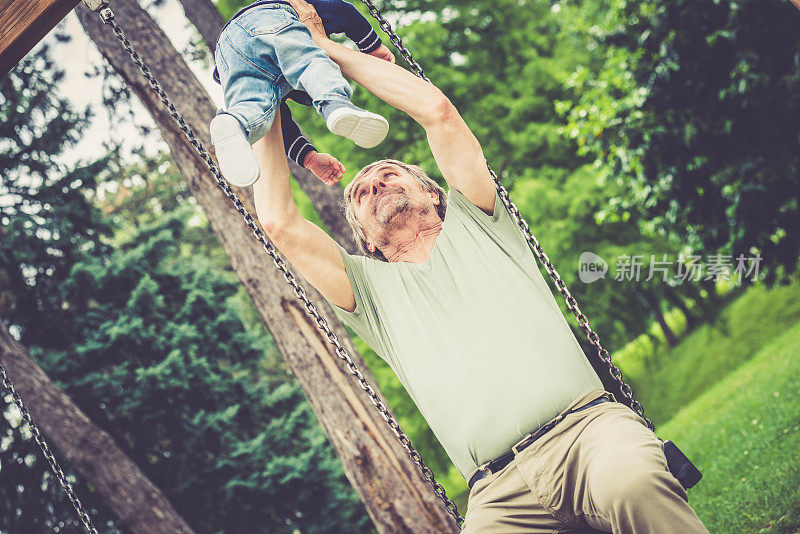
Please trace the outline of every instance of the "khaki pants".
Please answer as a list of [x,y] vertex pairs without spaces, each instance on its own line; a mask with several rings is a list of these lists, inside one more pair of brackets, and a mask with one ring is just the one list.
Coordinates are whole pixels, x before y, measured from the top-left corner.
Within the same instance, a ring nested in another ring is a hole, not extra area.
[[[616,534],[709,533],[688,503],[687,493],[668,469],[662,443],[633,410],[617,402],[599,404],[568,416],[547,433],[526,448],[505,468],[476,482],[470,493],[463,533],[476,534],[517,533],[554,533],[581,532],[591,528]],[[593,389],[580,397],[564,411],[581,406],[603,395],[613,399],[613,395],[600,389]]]

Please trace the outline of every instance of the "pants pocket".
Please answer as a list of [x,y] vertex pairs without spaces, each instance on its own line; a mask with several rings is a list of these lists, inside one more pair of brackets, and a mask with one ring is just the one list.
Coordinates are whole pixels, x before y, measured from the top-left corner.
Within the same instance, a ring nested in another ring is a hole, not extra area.
[[276,33],[290,25],[292,21],[285,10],[281,7],[277,5],[264,5],[250,9],[235,19],[234,23],[252,36],[265,35]]

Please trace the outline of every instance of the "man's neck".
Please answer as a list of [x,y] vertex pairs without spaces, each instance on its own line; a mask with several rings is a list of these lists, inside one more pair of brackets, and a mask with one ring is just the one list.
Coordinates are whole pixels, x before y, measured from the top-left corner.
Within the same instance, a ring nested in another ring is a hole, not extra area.
[[414,228],[406,228],[398,229],[393,232],[391,241],[379,249],[389,262],[399,262],[424,263],[429,261],[431,252],[435,246],[437,238],[442,228],[442,220],[437,215],[434,220],[423,221]]

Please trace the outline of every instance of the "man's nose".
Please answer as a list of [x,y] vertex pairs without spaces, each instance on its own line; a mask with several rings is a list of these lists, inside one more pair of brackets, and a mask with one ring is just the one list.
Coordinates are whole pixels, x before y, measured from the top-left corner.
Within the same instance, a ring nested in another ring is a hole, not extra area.
[[372,191],[373,194],[377,194],[379,190],[386,187],[386,185],[382,179],[381,177],[373,177],[370,183]]

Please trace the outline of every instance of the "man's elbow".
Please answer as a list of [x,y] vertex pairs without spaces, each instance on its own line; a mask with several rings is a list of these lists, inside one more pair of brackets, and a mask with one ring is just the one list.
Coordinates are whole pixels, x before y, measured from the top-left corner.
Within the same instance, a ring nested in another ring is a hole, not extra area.
[[296,223],[296,219],[301,216],[292,197],[287,200],[281,201],[271,197],[266,190],[267,184],[262,182],[265,180],[260,180],[254,185],[255,201],[255,205],[258,222],[266,235],[276,244],[278,237],[284,234],[291,225]]
[[425,115],[425,120],[424,127],[428,126],[439,125],[455,121],[459,117],[459,113],[447,96],[434,86],[428,99],[427,111]]
[[293,226],[296,222],[293,217],[287,216],[273,216],[266,217],[259,217],[259,221],[267,237],[280,249],[283,241],[290,238]]

